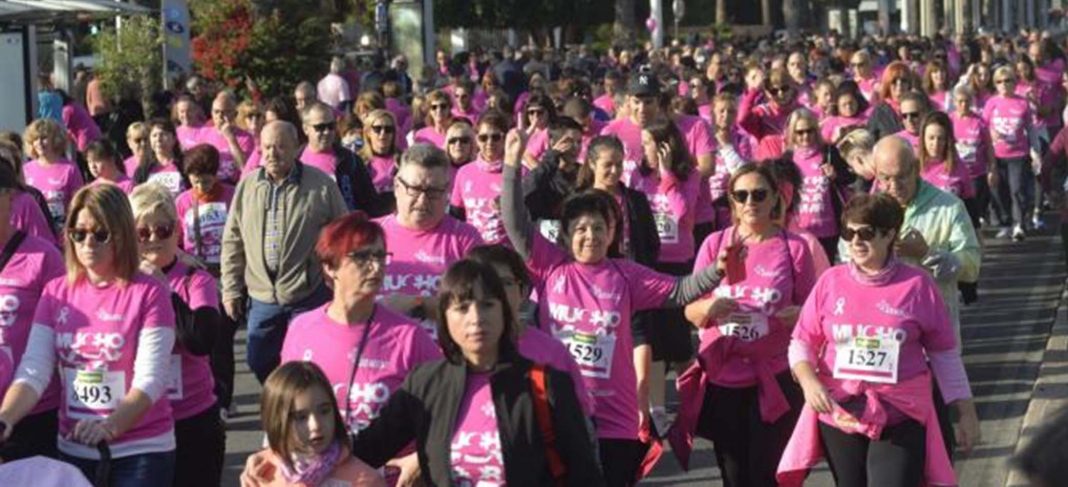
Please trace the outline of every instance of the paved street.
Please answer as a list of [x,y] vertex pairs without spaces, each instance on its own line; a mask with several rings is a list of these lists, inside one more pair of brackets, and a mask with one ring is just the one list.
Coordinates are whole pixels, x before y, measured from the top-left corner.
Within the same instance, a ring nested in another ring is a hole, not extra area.
[[[1046,412],[1062,405],[1068,396],[1068,362],[1064,339],[1049,341],[1061,296],[1065,274],[1058,238],[1043,235],[1018,244],[989,240],[983,272],[980,302],[966,309],[964,315],[965,361],[982,422],[983,445],[956,463],[961,486],[991,487],[1007,485],[1009,473],[1004,461],[1015,451],[1021,430],[1029,435]],[[229,422],[227,466],[224,485],[233,486],[245,458],[262,443],[262,435],[259,430],[258,403],[259,390],[252,376],[243,365],[244,353],[239,351],[238,402],[240,414]],[[721,485],[709,443],[699,440],[690,472],[681,472],[673,457],[668,452],[654,473],[643,485]],[[820,467],[805,485],[828,486],[833,484],[825,467]],[[1042,380],[1035,386],[1041,370]]]

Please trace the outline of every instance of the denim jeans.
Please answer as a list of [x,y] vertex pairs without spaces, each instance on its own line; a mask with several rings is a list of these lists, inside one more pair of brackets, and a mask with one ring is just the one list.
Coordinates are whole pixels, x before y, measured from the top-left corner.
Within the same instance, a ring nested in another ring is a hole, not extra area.
[[248,333],[247,352],[247,363],[261,385],[280,362],[280,353],[289,323],[294,316],[315,309],[330,300],[332,294],[325,285],[321,284],[312,294],[300,301],[289,305],[263,302],[250,298],[247,316]]
[[994,201],[994,208],[1001,226],[1022,225],[1030,220],[1034,206],[1034,198],[1035,180],[1029,157],[1007,159],[997,159],[996,163],[999,175],[999,183],[997,188],[991,188]]
[[[110,473],[107,486],[112,487],[141,487],[145,486],[162,487],[171,487],[174,478],[175,458],[175,451],[148,453],[119,458],[113,458],[110,462]],[[91,482],[96,483],[99,461],[69,456],[60,452],[60,459],[77,467]]]

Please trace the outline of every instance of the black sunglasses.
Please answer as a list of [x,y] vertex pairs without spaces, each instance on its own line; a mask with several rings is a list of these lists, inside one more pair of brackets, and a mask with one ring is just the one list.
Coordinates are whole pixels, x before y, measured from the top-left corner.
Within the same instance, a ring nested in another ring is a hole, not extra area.
[[101,244],[105,244],[109,242],[111,236],[109,231],[105,229],[90,230],[75,228],[68,230],[68,235],[72,242],[81,244],[91,237],[94,242]]
[[378,134],[393,133],[394,131],[394,126],[390,125],[372,125],[371,127],[372,131]]
[[479,134],[477,137],[479,142],[485,143],[490,140],[494,142],[499,142],[504,139],[504,134],[500,133],[493,133],[491,134]]
[[136,231],[139,241],[143,243],[149,241],[154,236],[157,241],[165,240],[171,237],[174,231],[174,227],[171,225],[157,225],[152,227],[144,226],[137,227]]
[[860,240],[867,242],[873,240],[876,236],[878,232],[872,227],[866,226],[855,230],[848,227],[842,228],[842,238],[847,242],[853,241],[855,237],[859,236]]
[[814,133],[815,133],[815,129],[811,128],[806,128],[804,129],[797,129],[793,132],[797,135],[810,135]]
[[919,113],[921,112],[902,112],[902,117],[905,119],[919,119],[921,114]]
[[473,140],[469,137],[463,136],[465,137],[455,137],[447,139],[447,145],[451,145],[459,143],[462,144],[470,144]]
[[734,201],[738,203],[743,204],[749,201],[756,203],[762,203],[769,197],[769,190],[761,188],[762,189],[746,190],[736,190],[731,192],[731,196]]
[[315,131],[320,133],[336,129],[336,122],[326,122],[312,125],[312,127]]
[[770,93],[774,95],[781,95],[790,92],[790,87],[778,86],[780,87],[770,87],[766,90]]

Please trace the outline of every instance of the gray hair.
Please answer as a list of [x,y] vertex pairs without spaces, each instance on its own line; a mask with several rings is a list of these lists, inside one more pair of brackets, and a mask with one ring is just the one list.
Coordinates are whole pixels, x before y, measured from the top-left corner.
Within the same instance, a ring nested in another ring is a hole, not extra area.
[[303,123],[307,123],[307,119],[311,116],[312,113],[317,112],[327,115],[334,119],[334,110],[328,105],[320,101],[316,101],[308,104],[301,112],[301,119]]
[[430,144],[424,143],[417,143],[408,148],[402,155],[398,167],[402,168],[408,165],[413,165],[427,169],[446,169],[450,166],[450,161],[446,152],[439,148]]

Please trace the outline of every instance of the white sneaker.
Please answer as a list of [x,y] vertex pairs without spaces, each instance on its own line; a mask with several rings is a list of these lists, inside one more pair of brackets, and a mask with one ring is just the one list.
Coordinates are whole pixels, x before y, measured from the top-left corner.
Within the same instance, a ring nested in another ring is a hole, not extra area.
[[1037,231],[1043,230],[1046,226],[1043,219],[1039,215],[1035,215],[1032,220],[1033,227],[1032,228]]
[[1012,232],[1012,239],[1018,242],[1024,240],[1025,236],[1025,231],[1021,225],[1016,225]]
[[1012,234],[1011,228],[1007,226],[1002,226],[996,234],[995,238],[1001,239],[1005,239],[1009,238]]

